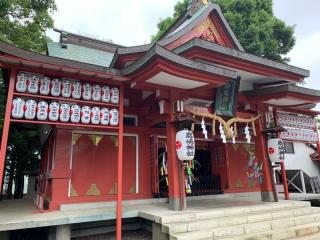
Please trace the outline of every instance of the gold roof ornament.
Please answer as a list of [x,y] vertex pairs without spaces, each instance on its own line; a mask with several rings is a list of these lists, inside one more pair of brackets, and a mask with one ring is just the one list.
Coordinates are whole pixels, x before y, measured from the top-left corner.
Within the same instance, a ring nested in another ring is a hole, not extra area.
[[208,4],[208,0],[191,0],[189,6],[188,5],[188,10],[187,14],[191,17],[192,16],[204,6]]

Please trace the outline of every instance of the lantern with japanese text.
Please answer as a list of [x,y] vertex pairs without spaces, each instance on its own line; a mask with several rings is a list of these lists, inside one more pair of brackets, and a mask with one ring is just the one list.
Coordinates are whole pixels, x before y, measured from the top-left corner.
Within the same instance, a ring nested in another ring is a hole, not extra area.
[[46,77],[41,77],[40,80],[40,90],[39,90],[41,95],[49,95],[50,91],[50,88],[51,82],[50,78]]
[[82,98],[85,100],[91,100],[92,94],[92,87],[89,83],[85,83],[84,85],[83,83],[82,94]]
[[51,83],[51,95],[55,97],[56,97],[60,96],[61,92],[61,80],[56,78],[57,79],[53,79]]
[[70,105],[68,104],[61,104],[60,107],[60,121],[63,122],[68,122],[70,119]]
[[61,92],[62,97],[68,98],[70,97],[72,92],[71,87],[71,82],[68,80],[65,79],[62,81]]
[[268,142],[268,153],[269,157],[272,162],[279,162],[284,160],[285,158],[285,147],[284,142],[282,139],[278,139],[276,138],[274,139],[269,139]]
[[100,121],[101,119],[101,124],[104,125],[108,125],[109,123],[109,109],[105,108],[102,108],[101,111],[101,115],[100,113],[101,118]]
[[17,76],[16,83],[15,87],[17,92],[26,92],[27,88],[27,79],[28,77],[26,73],[19,73]]
[[12,116],[14,118],[20,119],[23,118],[24,114],[25,106],[25,101],[23,99],[19,98],[15,98],[13,101]]
[[119,102],[119,89],[117,88],[111,88],[110,95],[110,97],[111,103],[116,104],[120,103]]
[[59,104],[56,102],[52,102],[51,104],[50,102],[49,108],[49,112],[48,117],[50,121],[58,121],[59,117]]
[[93,85],[92,90],[92,100],[95,101],[100,101],[101,99],[101,86],[99,85]]
[[71,113],[70,118],[72,123],[79,123],[81,119],[81,109],[79,105],[72,105],[71,108],[70,115]]
[[80,99],[81,97],[81,93],[82,87],[80,82],[78,81],[73,81],[72,84],[72,97],[75,99]]
[[32,74],[30,75],[29,76],[29,77],[27,81],[27,91],[32,94],[34,94],[38,93],[39,89],[39,76]]
[[187,160],[189,161],[194,159],[195,153],[195,143],[194,136],[192,132],[193,131],[186,130],[182,130],[176,133],[176,150],[178,157],[178,159],[182,161]]
[[108,86],[103,86],[102,89],[101,96],[101,100],[104,102],[108,102],[106,103],[110,102],[110,87]]
[[118,126],[119,122],[119,113],[117,109],[111,109],[109,113],[109,122],[111,126]]
[[93,107],[91,113],[91,123],[95,125],[101,124],[100,123],[100,108],[98,107]]
[[27,100],[25,106],[25,118],[29,120],[31,120],[35,119],[36,115],[37,105],[36,101],[32,100]]
[[81,109],[81,123],[87,124],[90,123],[91,115],[91,108],[88,106],[83,106]]
[[47,119],[48,115],[48,103],[43,101],[42,101],[38,103],[37,108],[37,119],[43,121]]

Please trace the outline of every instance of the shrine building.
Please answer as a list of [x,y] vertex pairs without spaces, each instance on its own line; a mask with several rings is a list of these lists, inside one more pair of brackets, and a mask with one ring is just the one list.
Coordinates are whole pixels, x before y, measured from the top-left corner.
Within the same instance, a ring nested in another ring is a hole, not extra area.
[[[5,42],[0,42],[0,64],[7,88],[7,101],[0,153],[0,181],[2,186],[9,129],[15,126],[22,130],[31,126],[37,129],[42,146],[40,170],[38,175],[34,203],[39,212],[53,212],[65,209],[110,203],[116,214],[112,218],[117,220],[118,231],[121,226],[121,214],[126,202],[160,202],[166,204],[166,209],[177,211],[188,209],[189,200],[198,198],[215,200],[214,196],[246,196],[267,202],[274,202],[278,199],[275,187],[273,168],[274,162],[284,161],[284,153],[287,142],[295,142],[317,146],[319,142],[316,124],[317,111],[312,110],[320,100],[320,91],[299,86],[310,74],[308,70],[259,57],[246,52],[229,26],[218,5],[194,0],[187,13],[176,21],[158,42],[139,46],[127,47],[86,37],[56,29],[60,34],[60,42],[48,42],[46,55],[21,49]],[[271,139],[277,139],[275,145],[268,145]]]

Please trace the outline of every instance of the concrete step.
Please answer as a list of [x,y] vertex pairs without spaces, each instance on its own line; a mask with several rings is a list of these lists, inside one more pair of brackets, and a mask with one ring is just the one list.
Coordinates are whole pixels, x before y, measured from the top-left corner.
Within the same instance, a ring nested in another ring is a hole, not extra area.
[[270,212],[262,213],[242,214],[242,215],[227,217],[220,217],[209,219],[196,220],[186,221],[180,223],[176,223],[166,224],[162,225],[162,231],[165,233],[176,233],[189,232],[201,230],[205,230],[220,227],[231,227],[237,225],[247,226],[248,230],[246,232],[248,233],[250,226],[253,225],[253,230],[255,224],[263,223],[265,227],[270,225],[270,229],[275,229],[285,227],[295,226],[315,222],[320,221],[320,208],[315,208],[309,207],[305,208],[294,208],[290,210],[279,210]]
[[200,240],[204,239],[223,240],[274,240],[297,239],[306,239],[304,240],[313,239],[319,239],[320,233],[320,222],[315,223],[307,224],[304,225],[280,229],[249,234],[244,234],[243,228],[235,227],[229,232],[216,232],[211,232],[207,230],[196,231],[188,233],[179,233],[170,235],[170,240],[194,240],[198,239]]
[[[320,222],[316,222],[316,223],[305,224],[303,225],[285,228],[274,230],[255,233],[247,234],[240,236],[235,236],[237,235],[226,237],[214,236],[213,239],[230,240],[275,240],[296,239],[309,239],[306,237],[309,237],[315,234],[319,234],[320,234]],[[320,239],[317,235],[314,235],[318,237],[319,238],[310,238],[313,239]],[[178,240],[182,240],[182,237],[181,239]]]
[[192,212],[186,212],[169,214],[160,218],[158,223],[165,224],[186,222],[194,220],[213,219],[217,218],[235,216],[252,214],[264,212],[264,213],[272,211],[273,212],[278,212],[284,210],[292,210],[293,208],[297,209],[303,208],[307,208],[311,207],[310,202],[294,201],[289,201],[285,202],[282,202],[265,204],[248,206],[240,206],[228,208],[208,210],[204,211]]
[[294,240],[319,240],[320,238],[320,232],[317,233],[305,236],[292,238],[290,239]]
[[170,240],[212,240],[213,238],[213,233],[214,232],[205,230],[201,230],[199,231],[189,232],[185,233],[181,233],[170,235]]

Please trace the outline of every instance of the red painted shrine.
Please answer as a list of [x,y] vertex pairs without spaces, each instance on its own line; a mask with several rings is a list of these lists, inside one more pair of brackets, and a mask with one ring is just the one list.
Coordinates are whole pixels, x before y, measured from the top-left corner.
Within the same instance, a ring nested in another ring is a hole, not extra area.
[[[169,208],[177,210],[185,207],[180,197],[241,192],[261,192],[262,200],[274,201],[274,192],[267,146],[268,138],[273,137],[309,143],[319,143],[314,117],[319,113],[311,110],[320,100],[320,92],[295,85],[309,76],[309,71],[296,67],[275,62],[246,53],[233,33],[217,5],[208,3],[194,13],[190,12],[176,22],[160,40],[153,44],[131,47],[124,47],[60,31],[61,39],[59,43],[48,43],[47,56],[16,48],[8,43],[0,42],[0,63],[8,89],[8,96],[0,158],[0,172],[3,172],[9,127],[20,124],[39,125],[43,141],[40,170],[38,178],[36,205],[40,209],[57,211],[62,204],[107,201],[118,201],[118,211],[121,212],[121,199],[169,198]],[[178,161],[176,150],[176,133],[183,129],[192,130],[195,138],[194,161]],[[87,56],[83,56],[83,49],[88,50]],[[309,131],[296,132],[306,127]]]

